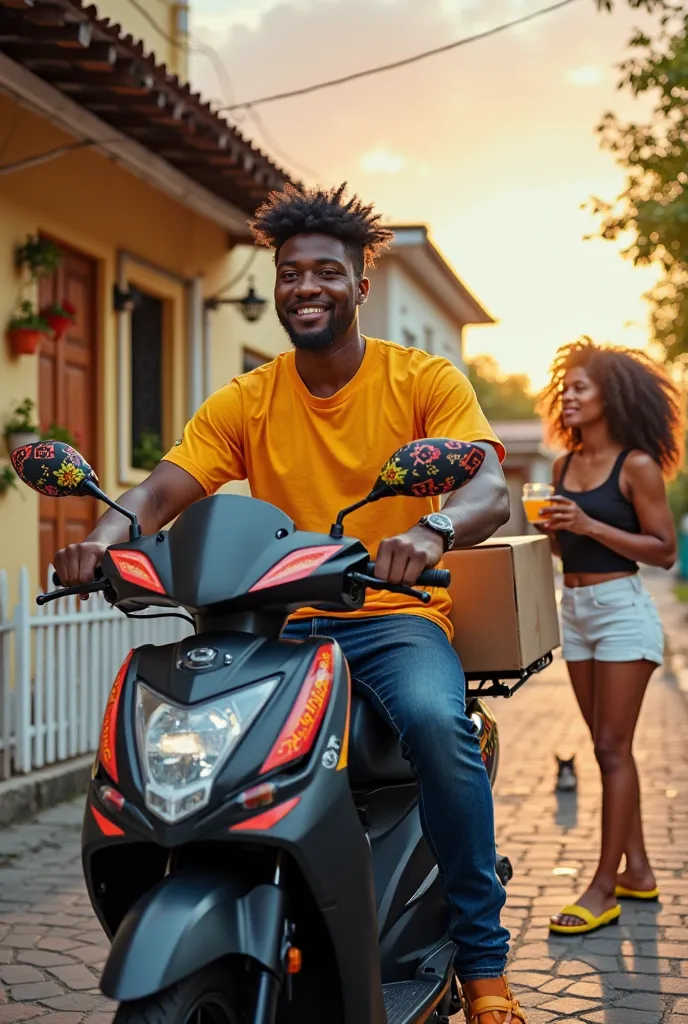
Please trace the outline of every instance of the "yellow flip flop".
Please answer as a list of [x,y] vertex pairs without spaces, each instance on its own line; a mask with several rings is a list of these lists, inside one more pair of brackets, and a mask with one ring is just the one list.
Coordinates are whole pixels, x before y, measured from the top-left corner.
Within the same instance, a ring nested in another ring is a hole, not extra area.
[[560,913],[563,916],[570,916],[578,918],[586,923],[578,925],[563,925],[550,923],[549,928],[552,933],[567,935],[574,935],[590,933],[616,922],[620,917],[623,909],[618,905],[596,917],[587,908],[573,904],[564,907]]
[[644,901],[658,901],[660,894],[658,886],[651,890],[635,890],[627,888],[621,885],[617,885],[615,892],[617,898],[622,899]]

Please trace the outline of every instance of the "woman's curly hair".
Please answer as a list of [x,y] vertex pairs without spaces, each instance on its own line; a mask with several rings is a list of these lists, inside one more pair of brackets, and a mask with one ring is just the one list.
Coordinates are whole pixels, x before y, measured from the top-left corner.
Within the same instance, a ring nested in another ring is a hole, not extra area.
[[276,261],[281,247],[289,238],[299,234],[322,234],[339,239],[345,246],[358,276],[362,276],[365,270],[374,266],[376,258],[390,246],[394,233],[381,224],[381,215],[375,212],[372,205],[364,205],[356,194],[346,199],[347,182],[329,190],[317,188],[303,190],[287,183],[284,191],[273,191],[258,209],[249,225],[257,243],[275,249]]
[[563,419],[562,398],[564,379],[567,372],[575,367],[583,367],[602,393],[609,428],[615,440],[625,448],[641,450],[651,456],[659,465],[667,479],[672,477],[682,468],[684,451],[684,396],[662,367],[641,351],[609,345],[597,345],[590,338],[584,337],[559,349],[552,366],[550,382],[540,395],[539,410],[547,422],[549,441],[572,452],[581,448],[580,430],[566,426]]

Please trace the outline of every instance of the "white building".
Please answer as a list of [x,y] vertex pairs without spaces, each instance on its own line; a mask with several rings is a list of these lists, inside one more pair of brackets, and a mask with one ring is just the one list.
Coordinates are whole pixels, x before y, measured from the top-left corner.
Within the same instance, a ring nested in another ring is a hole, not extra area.
[[421,349],[447,358],[465,371],[462,349],[462,331],[465,324],[494,324],[493,319],[466,287],[429,238],[426,226],[394,227],[394,242],[390,253],[381,258],[377,268],[370,272],[371,290],[369,298],[361,311],[361,325],[363,333]]

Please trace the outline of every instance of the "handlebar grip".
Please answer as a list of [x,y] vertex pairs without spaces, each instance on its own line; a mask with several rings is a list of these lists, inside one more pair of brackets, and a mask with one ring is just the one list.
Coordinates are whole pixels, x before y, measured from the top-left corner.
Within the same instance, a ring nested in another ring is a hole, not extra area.
[[449,570],[435,569],[427,569],[422,572],[417,581],[417,586],[445,588],[448,588],[451,582],[451,574]]
[[[415,586],[427,587],[448,588],[451,582],[451,574],[449,570],[425,569],[421,574],[416,582]],[[375,576],[375,562],[368,562],[366,569],[367,576]]]
[[[65,587],[57,572],[54,571],[52,575],[52,582],[55,587],[60,588]],[[94,582],[99,580],[103,578],[101,573],[94,578]],[[96,568],[99,573],[101,572],[99,567]]]

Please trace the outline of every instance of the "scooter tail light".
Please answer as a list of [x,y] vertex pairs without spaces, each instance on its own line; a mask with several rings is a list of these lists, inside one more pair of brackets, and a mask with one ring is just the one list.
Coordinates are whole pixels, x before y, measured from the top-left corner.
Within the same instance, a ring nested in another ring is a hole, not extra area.
[[300,549],[285,556],[256,582],[249,590],[253,592],[297,581],[308,577],[339,550],[339,545],[326,545]]
[[100,763],[109,776],[115,783],[119,782],[116,755],[116,744],[117,722],[121,693],[126,676],[134,652],[132,649],[125,659],[116,677],[106,704],[102,725],[99,745],[98,758]]
[[326,644],[318,649],[296,701],[287,720],[261,770],[260,774],[264,774],[309,754],[319,732],[332,691],[334,676],[334,648],[332,644]]
[[165,595],[165,589],[150,559],[141,551],[126,551],[111,549],[109,553],[121,578],[127,582],[145,589]]

